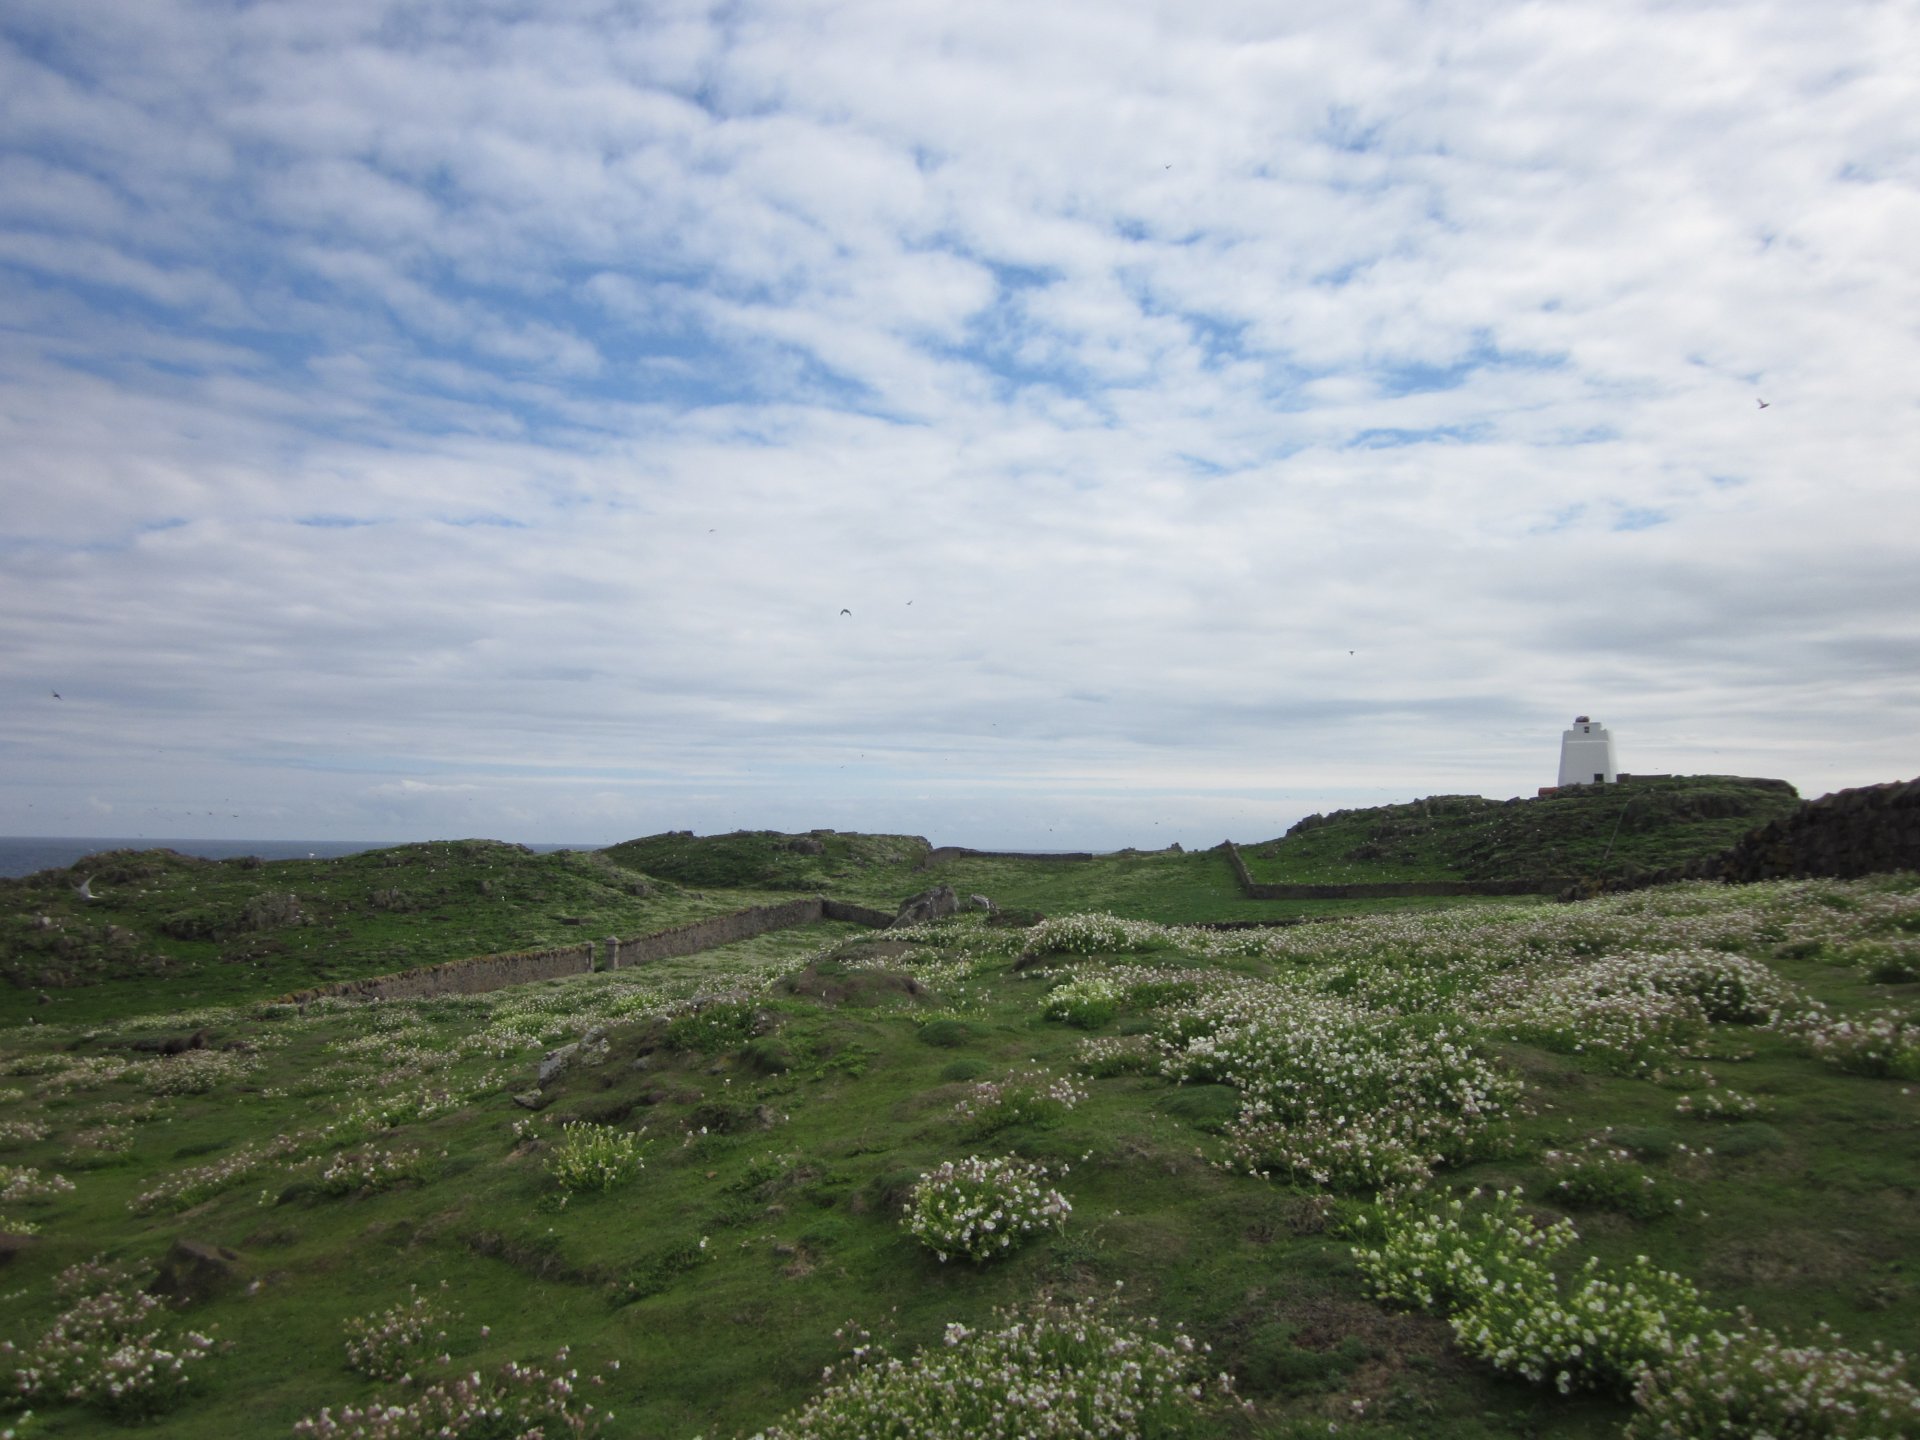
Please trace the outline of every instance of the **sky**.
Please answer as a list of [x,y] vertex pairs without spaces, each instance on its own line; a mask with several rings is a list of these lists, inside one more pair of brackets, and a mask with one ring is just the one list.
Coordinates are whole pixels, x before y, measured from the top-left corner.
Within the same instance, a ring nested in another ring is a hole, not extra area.
[[1784,777],[1806,794],[1920,775],[1920,4],[1913,0],[1327,0],[965,0],[465,0],[6,0],[0,40],[0,834],[606,843],[668,829],[866,829],[979,847],[1109,849],[1271,838],[1306,813],[1441,794],[1528,795],[1556,778],[1561,732],[1578,713],[1610,727],[1624,771]]

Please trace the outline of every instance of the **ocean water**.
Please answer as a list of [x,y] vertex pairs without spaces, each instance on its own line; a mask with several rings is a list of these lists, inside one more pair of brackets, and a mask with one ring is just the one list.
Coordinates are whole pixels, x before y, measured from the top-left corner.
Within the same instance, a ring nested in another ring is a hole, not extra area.
[[[165,848],[210,860],[252,855],[265,860],[332,858],[395,846],[399,841],[204,840],[151,837],[82,837],[78,838],[0,837],[0,878],[16,878],[53,868],[66,868],[84,856],[108,850]],[[595,849],[592,845],[531,844],[528,848],[540,853],[564,849]]]

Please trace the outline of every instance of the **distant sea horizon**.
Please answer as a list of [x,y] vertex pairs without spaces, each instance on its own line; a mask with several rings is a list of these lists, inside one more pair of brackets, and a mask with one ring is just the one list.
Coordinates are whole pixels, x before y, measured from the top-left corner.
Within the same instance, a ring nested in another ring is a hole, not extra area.
[[[137,837],[0,837],[0,878],[19,878],[50,869],[66,869],[87,855],[114,850],[170,849],[186,855],[215,860],[255,855],[263,860],[330,859],[417,842],[393,840],[364,841],[191,839],[141,836]],[[602,848],[592,844],[528,843],[527,849],[544,853],[566,849],[587,850]]]

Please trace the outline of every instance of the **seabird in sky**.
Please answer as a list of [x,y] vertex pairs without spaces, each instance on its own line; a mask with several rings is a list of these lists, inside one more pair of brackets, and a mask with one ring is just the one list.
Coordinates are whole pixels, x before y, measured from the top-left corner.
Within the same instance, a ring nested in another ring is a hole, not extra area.
[[1763,399],[1758,399],[1757,404],[1759,409],[1769,408],[1769,402],[1767,402]]
[[851,610],[843,607],[839,614],[851,617]]

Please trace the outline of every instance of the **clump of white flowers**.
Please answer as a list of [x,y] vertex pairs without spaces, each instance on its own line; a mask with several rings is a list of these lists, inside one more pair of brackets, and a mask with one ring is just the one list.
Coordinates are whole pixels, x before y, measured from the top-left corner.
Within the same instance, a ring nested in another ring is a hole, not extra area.
[[944,1262],[956,1256],[979,1262],[1001,1256],[1037,1233],[1062,1228],[1072,1208],[1065,1196],[1046,1185],[1052,1173],[1044,1166],[1011,1156],[984,1158],[972,1156],[960,1161],[949,1161],[922,1175],[909,1197],[902,1224]]
[[450,1315],[429,1296],[420,1294],[414,1286],[409,1299],[380,1312],[351,1318],[344,1323],[346,1357],[351,1368],[376,1379],[397,1380],[419,1368],[445,1345]]
[[642,1138],[635,1133],[582,1122],[565,1125],[547,1160],[546,1169],[563,1190],[571,1192],[612,1190],[631,1182],[644,1166],[641,1153]]
[[1630,1393],[1640,1411],[1626,1433],[1635,1440],[1735,1440],[1764,1435],[1783,1440],[1859,1440],[1920,1432],[1920,1391],[1908,1377],[1909,1357],[1877,1346],[1868,1354],[1847,1349],[1824,1323],[1814,1345],[1793,1345],[1741,1315],[1730,1317],[1711,1308],[1690,1281],[1639,1256],[1624,1266],[1590,1260],[1568,1277],[1557,1273],[1554,1262],[1579,1240],[1570,1221],[1541,1221],[1523,1211],[1521,1191],[1475,1192],[1439,1204],[1416,1193],[1380,1207],[1380,1245],[1355,1248],[1355,1259],[1378,1297],[1445,1313],[1462,1349],[1500,1370],[1567,1391],[1584,1388]]
[[980,1139],[1016,1124],[1050,1124],[1087,1099],[1087,1090],[1072,1079],[1039,1069],[1027,1069],[1003,1079],[976,1082],[954,1108],[966,1123],[967,1134]]
[[8,1390],[17,1400],[63,1400],[90,1405],[122,1420],[141,1420],[171,1407],[182,1398],[193,1380],[191,1370],[214,1346],[209,1334],[177,1328],[162,1299],[140,1289],[131,1274],[98,1258],[69,1267],[55,1279],[56,1290],[70,1303],[38,1341],[23,1351],[10,1342],[0,1343],[0,1360],[15,1364]]
[[1043,1435],[1052,1440],[1124,1440],[1128,1436],[1184,1434],[1201,1408],[1232,1391],[1227,1376],[1203,1377],[1206,1349],[1177,1328],[1163,1339],[1152,1319],[1142,1331],[1093,1301],[1061,1306],[1044,1301],[1029,1310],[999,1312],[990,1330],[948,1324],[942,1344],[921,1350],[903,1362],[875,1346],[859,1345],[852,1366],[827,1368],[825,1388],[814,1400],[753,1440],[870,1440],[877,1436],[912,1436],[919,1440],[1004,1440]]
[[1865,1353],[1846,1348],[1823,1322],[1817,1346],[1793,1346],[1741,1315],[1739,1326],[1685,1338],[1664,1362],[1641,1375],[1633,1395],[1640,1412],[1625,1432],[1634,1440],[1740,1440],[1759,1435],[1857,1440],[1873,1437],[1920,1434],[1920,1391],[1908,1376],[1909,1357],[1879,1346]]

